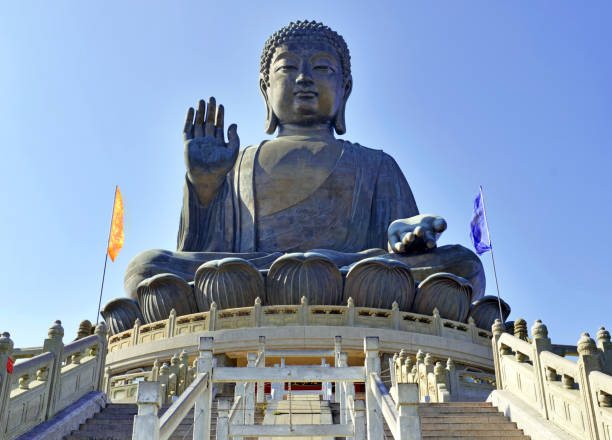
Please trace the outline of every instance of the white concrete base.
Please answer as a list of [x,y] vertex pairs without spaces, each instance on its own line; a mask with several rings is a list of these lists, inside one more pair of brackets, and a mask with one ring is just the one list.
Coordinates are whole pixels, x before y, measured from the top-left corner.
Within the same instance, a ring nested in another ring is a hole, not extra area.
[[530,436],[532,440],[582,440],[571,435],[544,418],[536,410],[508,391],[498,390],[494,390],[486,400],[490,402],[514,422],[517,424],[518,428],[523,430],[526,436]]
[[39,425],[30,431],[21,436],[16,440],[60,440],[78,428],[83,423],[104,408],[109,401],[105,393],[97,391],[92,391],[81,398],[58,413],[51,419]]

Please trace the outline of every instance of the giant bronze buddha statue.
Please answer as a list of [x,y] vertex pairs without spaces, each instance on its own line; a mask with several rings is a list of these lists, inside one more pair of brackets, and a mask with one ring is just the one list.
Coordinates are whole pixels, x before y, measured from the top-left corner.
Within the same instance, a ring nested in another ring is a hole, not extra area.
[[220,308],[252,306],[256,296],[265,304],[294,304],[306,295],[311,304],[340,304],[352,296],[355,306],[389,308],[396,301],[401,309],[430,314],[435,306],[449,319],[466,320],[472,303],[484,295],[485,278],[479,258],[462,246],[437,246],[437,239],[447,226],[443,217],[420,213],[409,185],[394,159],[384,152],[334,137],[346,133],[345,110],[353,85],[348,47],[342,37],[322,23],[298,21],[279,30],[267,40],[261,58],[259,85],[267,110],[265,131],[277,137],[242,149],[235,124],[230,125],[225,138],[225,109],[212,98],[188,110],[183,131],[186,170],[183,201],[176,251],[154,250],[141,253],[132,260],[125,274],[125,286],[129,299],[112,300],[103,311],[107,320],[114,316],[116,331],[132,326],[135,315],[146,321],[166,318],[171,307],[181,314],[205,311],[213,300]]

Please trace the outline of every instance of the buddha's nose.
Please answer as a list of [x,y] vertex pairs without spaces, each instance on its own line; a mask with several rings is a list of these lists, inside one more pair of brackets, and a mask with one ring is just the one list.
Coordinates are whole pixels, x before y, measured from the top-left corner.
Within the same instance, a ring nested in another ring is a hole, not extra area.
[[312,84],[313,80],[310,73],[307,69],[302,69],[296,79],[296,83],[301,85],[308,84]]

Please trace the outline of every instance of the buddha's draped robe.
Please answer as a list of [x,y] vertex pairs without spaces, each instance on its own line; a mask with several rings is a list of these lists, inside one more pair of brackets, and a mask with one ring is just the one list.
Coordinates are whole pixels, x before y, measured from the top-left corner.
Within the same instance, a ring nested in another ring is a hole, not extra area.
[[[201,204],[191,183],[186,179],[178,239],[177,251],[151,250],[137,255],[128,266],[125,276],[125,288],[128,296],[137,300],[136,287],[142,280],[161,273],[173,273],[189,281],[193,280],[197,268],[204,262],[233,256],[246,259],[259,268],[268,268],[283,253],[314,250],[327,256],[339,267],[347,266],[366,257],[376,255],[402,261],[410,267],[413,277],[419,282],[432,273],[450,272],[468,279],[474,287],[473,300],[484,294],[485,281],[481,263],[476,254],[461,246],[442,246],[421,254],[402,255],[383,252],[387,245],[387,228],[392,221],[411,217],[419,214],[411,189],[396,162],[387,153],[344,141],[342,152],[326,179],[300,201],[266,216],[258,216],[256,190],[266,191],[256,185],[257,154],[261,145],[249,147],[240,152],[235,167],[227,176],[216,196],[207,207]],[[301,179],[296,166],[296,179]]]
[[299,202],[267,216],[258,216],[256,188],[256,178],[255,165],[260,146],[251,146],[240,152],[235,166],[226,178],[216,196],[208,206],[202,206],[191,183],[186,179],[177,248],[179,252],[206,252],[263,253],[304,251],[319,248],[349,253],[359,252],[371,248],[387,248],[387,228],[393,220],[418,215],[418,210],[411,190],[400,169],[392,157],[382,151],[368,148],[345,141],[342,152],[328,177]]

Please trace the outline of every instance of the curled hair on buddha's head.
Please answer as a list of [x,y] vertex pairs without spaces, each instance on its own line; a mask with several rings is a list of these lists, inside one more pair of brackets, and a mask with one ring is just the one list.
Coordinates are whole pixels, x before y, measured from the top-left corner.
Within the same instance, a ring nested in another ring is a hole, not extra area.
[[260,85],[267,107],[266,132],[271,135],[276,129],[278,121],[268,102],[266,89],[270,86],[269,73],[270,65],[276,49],[283,44],[290,41],[321,41],[327,43],[335,50],[341,65],[342,71],[343,86],[346,91],[346,95],[338,111],[338,115],[333,122],[336,132],[343,135],[346,131],[345,116],[345,102],[352,89],[352,81],[349,49],[343,37],[324,24],[314,21],[298,21],[290,23],[270,36],[266,42],[261,56],[260,69]]

